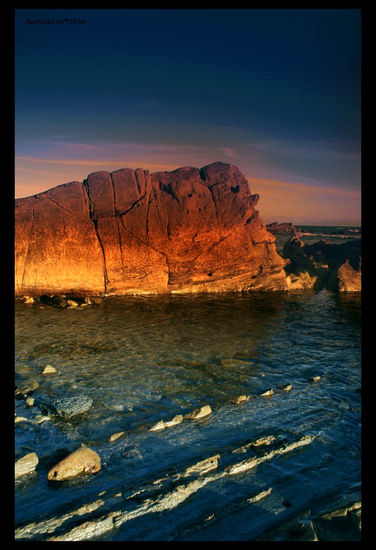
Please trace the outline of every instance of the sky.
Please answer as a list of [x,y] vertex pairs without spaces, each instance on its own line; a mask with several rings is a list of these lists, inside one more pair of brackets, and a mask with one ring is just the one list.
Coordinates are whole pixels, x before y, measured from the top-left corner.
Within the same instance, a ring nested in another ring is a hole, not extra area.
[[274,221],[307,224],[361,225],[361,10],[331,9],[206,9],[90,9],[85,10],[41,9],[30,10],[18,9],[15,15],[15,198],[29,196],[70,181],[82,181],[89,173],[100,170],[113,171],[124,167],[148,169],[152,172],[187,166],[201,167],[215,161],[229,162],[239,167],[249,181],[251,192],[261,194],[257,209],[266,224]]

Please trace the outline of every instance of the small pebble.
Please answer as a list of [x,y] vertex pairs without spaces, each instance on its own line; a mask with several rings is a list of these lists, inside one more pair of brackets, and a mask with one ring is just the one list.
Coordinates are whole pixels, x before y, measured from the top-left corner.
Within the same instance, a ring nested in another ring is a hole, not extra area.
[[27,397],[25,402],[28,407],[32,407],[34,405],[35,401],[36,400],[32,397]]
[[310,379],[310,380],[315,383],[317,383],[321,378],[321,376],[315,376]]
[[43,375],[56,373],[57,371],[54,367],[50,365],[46,365],[42,373]]
[[40,424],[41,423],[45,421],[49,421],[52,419],[48,416],[43,415],[37,414],[34,419],[34,423]]
[[233,402],[236,404],[239,404],[249,400],[250,396],[246,395],[241,395],[237,397],[236,397]]
[[16,416],[15,419],[15,423],[24,422],[28,422],[28,419],[24,417],[18,416]]
[[292,385],[290,384],[288,384],[283,386],[280,388],[284,391],[286,391],[286,392],[291,390],[292,389]]
[[122,432],[118,432],[113,434],[110,436],[108,441],[111,442],[115,441],[116,440],[126,433],[123,430]]
[[184,416],[186,417],[184,418],[193,419],[199,419],[206,416],[211,414],[212,412],[210,405],[206,405],[202,407],[197,409],[196,409],[190,413]]
[[266,391],[259,395],[265,397],[269,397],[273,395],[274,394],[274,390],[272,389],[270,389]]

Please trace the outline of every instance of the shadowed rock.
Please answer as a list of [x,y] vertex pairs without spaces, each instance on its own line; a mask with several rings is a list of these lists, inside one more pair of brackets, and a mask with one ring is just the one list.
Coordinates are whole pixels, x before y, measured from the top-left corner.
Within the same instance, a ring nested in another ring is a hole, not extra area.
[[69,419],[75,416],[86,413],[91,407],[93,402],[91,398],[83,395],[76,396],[46,400],[48,399],[38,399],[36,403],[42,412],[65,419]]
[[289,289],[297,289],[312,288],[319,289],[326,288],[330,290],[343,292],[356,291],[361,291],[361,243],[360,239],[341,244],[335,244],[321,240],[311,245],[305,245],[298,235],[294,235],[285,244],[283,251],[283,256],[288,261],[285,268],[287,275],[287,281]]

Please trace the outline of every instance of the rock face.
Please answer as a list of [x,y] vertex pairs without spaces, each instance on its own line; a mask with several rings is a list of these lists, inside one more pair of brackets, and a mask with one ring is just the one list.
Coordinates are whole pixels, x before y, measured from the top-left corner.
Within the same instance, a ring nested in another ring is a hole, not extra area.
[[287,290],[283,259],[276,252],[274,236],[268,232],[255,207],[259,195],[252,195],[245,177],[236,166],[217,162],[201,168],[186,167],[169,172],[150,173],[140,169],[134,170],[126,168],[112,172],[94,172],[82,183],[76,181],[62,185],[31,197],[16,200],[16,276],[16,295],[39,296],[45,294],[72,293],[89,295],[108,294],[131,294],[185,292],[210,292],[260,289],[265,290]]

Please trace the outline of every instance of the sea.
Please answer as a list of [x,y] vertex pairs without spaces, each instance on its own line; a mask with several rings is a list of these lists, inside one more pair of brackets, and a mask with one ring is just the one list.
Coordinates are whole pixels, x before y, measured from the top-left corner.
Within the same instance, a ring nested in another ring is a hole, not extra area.
[[[196,295],[105,297],[101,303],[83,308],[58,309],[39,303],[15,302],[15,372],[27,383],[39,382],[32,397],[48,399],[83,395],[91,397],[94,403],[86,414],[67,420],[44,416],[36,405],[28,407],[23,400],[15,400],[15,414],[25,419],[15,425],[15,460],[34,451],[40,460],[34,473],[15,480],[15,539],[27,541],[63,540],[118,541],[277,541],[332,540],[353,541],[360,540],[361,472],[361,294],[324,291],[261,292]],[[84,444],[99,453],[102,468],[98,473],[68,481],[47,481],[47,473],[59,460]],[[361,231],[333,234],[315,229],[315,240],[344,241],[359,237]],[[169,421],[182,414],[182,421],[158,431],[149,430],[158,422]],[[212,413],[197,419],[189,418],[189,413],[208,404]],[[41,375],[47,363],[57,369],[55,374]],[[110,442],[110,435],[122,432],[119,438]],[[236,403],[238,396],[246,396],[246,400]]]

